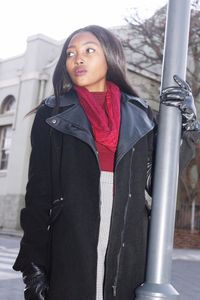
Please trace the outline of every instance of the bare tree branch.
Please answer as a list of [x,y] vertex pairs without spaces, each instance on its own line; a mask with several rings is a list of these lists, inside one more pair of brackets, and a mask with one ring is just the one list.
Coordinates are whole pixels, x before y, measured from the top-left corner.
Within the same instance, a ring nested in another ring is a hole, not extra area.
[[[128,26],[128,30],[125,36],[121,38],[125,51],[132,53],[126,57],[128,57],[128,63],[138,69],[147,71],[150,74],[161,75],[161,68],[163,57],[164,39],[166,16],[166,6],[164,6],[155,13],[151,18],[144,20],[139,14],[138,10],[133,9],[131,14],[125,18]],[[189,52],[187,79],[192,87],[193,91],[194,97],[200,97],[199,79],[200,69],[200,28],[199,24],[200,16],[200,12],[194,10],[191,14],[191,22],[189,40],[189,45],[188,54]]]

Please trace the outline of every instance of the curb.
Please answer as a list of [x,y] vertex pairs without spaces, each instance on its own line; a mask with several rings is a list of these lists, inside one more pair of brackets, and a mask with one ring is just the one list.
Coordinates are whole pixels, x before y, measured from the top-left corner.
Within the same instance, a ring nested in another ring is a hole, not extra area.
[[181,260],[196,261],[200,261],[200,249],[174,249],[173,252],[172,259],[175,260]]
[[21,237],[23,236],[23,234],[22,230],[5,229],[3,229],[1,228],[0,231],[0,235],[8,236]]

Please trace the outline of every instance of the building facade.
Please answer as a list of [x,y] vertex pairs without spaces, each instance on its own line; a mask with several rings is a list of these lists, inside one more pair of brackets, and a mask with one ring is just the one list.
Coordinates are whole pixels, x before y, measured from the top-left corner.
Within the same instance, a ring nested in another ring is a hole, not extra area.
[[26,51],[23,55],[0,61],[0,228],[13,229],[19,229],[19,213],[24,204],[24,197],[27,178],[28,164],[30,152],[30,131],[34,115],[27,116],[25,115],[40,103],[41,99],[52,93],[51,77],[56,61],[61,49],[62,44],[47,37],[42,35],[38,35],[28,38]]

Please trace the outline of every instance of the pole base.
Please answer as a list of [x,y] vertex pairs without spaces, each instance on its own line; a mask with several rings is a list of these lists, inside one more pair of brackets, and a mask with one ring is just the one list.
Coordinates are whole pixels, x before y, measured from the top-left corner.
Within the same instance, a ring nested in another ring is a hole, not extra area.
[[174,287],[170,284],[164,284],[146,283],[145,281],[145,283],[138,288],[137,287],[136,294],[136,300],[164,300],[162,299],[169,300],[178,300],[179,298],[179,294]]

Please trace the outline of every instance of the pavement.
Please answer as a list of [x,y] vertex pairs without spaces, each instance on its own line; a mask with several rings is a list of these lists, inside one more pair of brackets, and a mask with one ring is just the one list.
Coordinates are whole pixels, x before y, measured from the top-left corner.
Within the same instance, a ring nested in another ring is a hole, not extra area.
[[180,295],[179,300],[200,300],[200,250],[182,249],[174,249],[173,253],[172,272],[172,284],[179,293]]
[[[200,250],[180,249],[173,249],[172,274],[172,278],[171,282],[174,288],[180,293],[179,300],[200,300]],[[21,234],[15,234],[17,233],[9,234],[4,232],[4,234],[0,234],[0,300],[23,300],[23,291],[24,285],[22,281],[20,272],[13,272],[12,267],[13,263],[18,253],[19,249]]]
[[16,236],[12,235],[12,236],[7,235],[3,234],[5,235],[0,235],[0,300],[23,300],[23,293],[24,285],[22,281],[21,274],[22,273],[18,272],[13,271],[12,266],[17,255],[19,250],[20,238],[20,236]]

